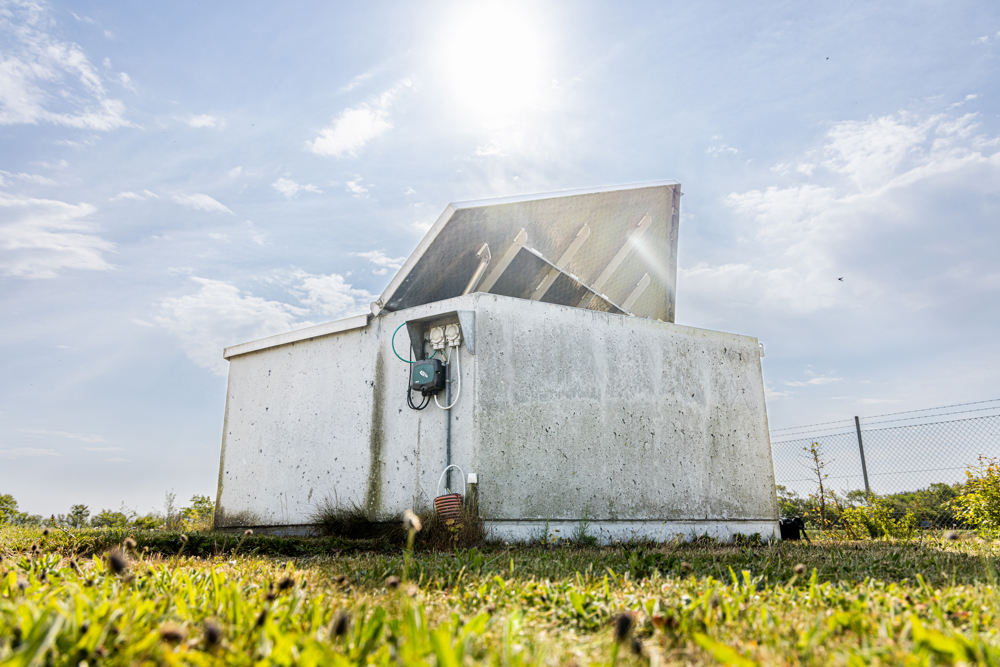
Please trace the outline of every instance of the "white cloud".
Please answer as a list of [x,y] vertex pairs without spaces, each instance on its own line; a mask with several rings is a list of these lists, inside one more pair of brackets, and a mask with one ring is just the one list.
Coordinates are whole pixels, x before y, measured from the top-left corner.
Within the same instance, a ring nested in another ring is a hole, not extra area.
[[864,405],[891,404],[897,404],[902,403],[902,400],[896,399],[884,399],[867,398],[856,401],[857,404]]
[[19,432],[35,435],[44,436],[53,436],[79,440],[90,443],[94,443],[105,442],[105,438],[99,435],[91,435],[79,434],[61,431],[44,430],[34,429],[19,429]]
[[20,447],[21,448],[0,449],[0,458],[10,459],[34,457],[42,457],[59,456],[58,453],[51,449],[47,449]]
[[243,170],[242,166],[238,166],[226,172],[230,178],[237,178],[242,175]]
[[60,201],[10,196],[0,193],[0,273],[25,278],[53,278],[61,271],[69,269],[105,270],[112,268],[104,258],[104,253],[112,251],[115,245],[97,235],[97,227],[85,219],[97,210],[92,205],[83,203],[75,205]]
[[133,82],[128,74],[124,72],[118,73],[118,82],[124,87],[136,93],[136,89]]
[[92,452],[109,452],[124,451],[122,448],[116,447],[88,447],[84,450]]
[[303,185],[289,179],[280,176],[271,186],[286,197],[290,199],[294,197],[300,192],[322,193],[322,191],[313,184],[307,184]]
[[38,161],[31,163],[47,169],[57,170],[61,170],[66,168],[70,165],[65,159],[61,159],[54,162],[42,161]]
[[0,185],[4,185],[6,177],[26,182],[42,185],[56,185],[55,181],[49,178],[40,175],[24,173],[13,173],[1,170],[0,171]]
[[260,246],[266,245],[267,241],[267,234],[257,231],[252,222],[248,220],[246,223],[249,230],[251,240],[256,244]]
[[219,128],[223,127],[225,123],[223,119],[213,116],[205,114],[190,116],[186,121],[188,125],[194,128]]
[[710,146],[705,152],[713,157],[717,157],[728,154],[734,155],[739,153],[739,150],[724,143]]
[[118,463],[123,463],[128,462],[128,459],[122,458],[110,458],[106,460],[108,461],[106,462]]
[[182,349],[195,364],[223,377],[227,374],[228,365],[221,356],[223,347],[291,330],[297,319],[308,312],[304,309],[250,295],[227,283],[215,280],[191,277],[201,287],[195,293],[177,297],[168,297],[160,302],[160,314],[154,317],[154,322],[180,337]]
[[799,387],[803,387],[813,385],[824,385],[842,382],[845,378],[837,377],[830,377],[825,376],[821,377],[815,377],[805,381],[785,381],[784,384],[788,386]]
[[361,184],[362,178],[359,176],[352,180],[346,182],[345,190],[355,195],[355,197],[367,197],[368,189]]
[[506,156],[506,152],[501,147],[497,141],[491,141],[484,145],[477,147],[474,153],[477,156]]
[[[952,299],[955,293],[994,292],[1000,289],[1000,273],[983,248],[999,241],[996,227],[985,218],[953,217],[954,201],[985,201],[1000,194],[1000,155],[997,138],[977,134],[976,115],[919,117],[905,112],[889,116],[839,123],[830,128],[821,148],[807,151],[805,155],[822,155],[821,170],[795,169],[803,182],[785,187],[773,186],[729,195],[724,202],[752,224],[738,228],[744,237],[741,254],[753,260],[681,269],[679,293],[707,313],[744,305],[782,317],[836,307],[857,309],[860,304],[881,304],[879,311],[900,307],[911,309]],[[815,162],[794,159],[774,170],[789,176],[788,164],[807,165]],[[953,231],[942,237],[943,219]],[[957,232],[956,224],[970,231],[966,236]],[[945,250],[962,243],[963,252]],[[876,262],[869,253],[881,248]],[[981,238],[978,243],[966,243],[965,238]]]
[[297,270],[289,275],[272,276],[268,281],[282,286],[300,305],[296,305],[254,296],[226,282],[196,277],[190,279],[200,287],[196,293],[163,299],[159,305],[159,314],[153,318],[157,324],[178,336],[183,350],[192,362],[223,378],[228,373],[228,364],[221,356],[224,347],[265,337],[312,325],[310,315],[336,319],[366,311],[373,296],[364,290],[355,289],[339,275],[315,275]]
[[192,209],[210,212],[226,213],[232,215],[233,211],[208,195],[200,193],[196,193],[191,195],[174,195],[173,200],[182,205]]
[[313,275],[302,272],[297,272],[292,276],[300,281],[298,288],[289,291],[299,295],[299,301],[310,308],[313,313],[330,317],[339,318],[357,314],[366,311],[374,296],[365,290],[355,289],[345,281],[344,277],[338,274],[322,275]]
[[776,390],[773,386],[765,383],[765,396],[768,401],[776,399],[786,398],[793,395],[792,392],[788,392]]
[[964,99],[958,102],[949,105],[949,109],[957,108],[963,106],[968,102],[972,101],[978,98],[980,96],[977,94],[968,94]]
[[361,149],[370,141],[385,133],[393,127],[389,117],[389,107],[402,89],[412,86],[410,80],[404,80],[382,94],[355,108],[347,108],[307,146],[314,152],[320,155],[339,158],[348,157],[356,157]]
[[416,190],[415,189],[411,187],[407,187],[404,192],[403,194],[406,195],[411,195],[416,194]]
[[373,70],[354,76],[349,83],[337,90],[338,94],[349,92],[353,90],[369,79],[375,74],[376,70]]
[[[99,25],[97,21],[90,17],[86,16],[80,16],[71,10],[70,13],[77,21],[85,23],[92,25]],[[107,58],[105,58],[105,65],[110,67],[110,60]]]
[[46,7],[39,2],[7,3],[0,17],[0,125],[50,123],[76,128],[106,131],[132,124],[124,118],[125,106],[120,100],[109,98],[97,71],[79,45],[59,40],[45,31],[53,22]]
[[372,270],[377,275],[385,275],[389,269],[394,271],[398,271],[406,260],[406,257],[390,258],[382,250],[372,250],[363,252],[351,253],[352,256],[365,258],[372,263],[382,268],[378,270]]
[[139,201],[144,201],[148,199],[159,198],[158,195],[148,190],[144,190],[140,193],[129,191],[124,191],[111,198],[110,201],[128,200]]

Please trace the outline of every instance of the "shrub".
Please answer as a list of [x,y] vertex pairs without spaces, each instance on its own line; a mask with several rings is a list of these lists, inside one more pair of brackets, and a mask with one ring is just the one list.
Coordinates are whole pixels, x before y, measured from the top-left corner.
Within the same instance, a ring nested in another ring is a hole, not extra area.
[[916,525],[916,519],[911,510],[907,511],[906,515],[899,519],[895,518],[893,509],[884,499],[873,495],[867,505],[845,508],[842,515],[844,525],[848,533],[856,539],[866,537],[872,539],[888,538],[907,539],[912,538]]
[[1000,537],[1000,463],[994,458],[979,457],[979,465],[972,466],[966,471],[967,479],[963,494],[953,499],[950,504],[956,509],[955,516],[960,520],[977,529],[981,536],[992,538]]

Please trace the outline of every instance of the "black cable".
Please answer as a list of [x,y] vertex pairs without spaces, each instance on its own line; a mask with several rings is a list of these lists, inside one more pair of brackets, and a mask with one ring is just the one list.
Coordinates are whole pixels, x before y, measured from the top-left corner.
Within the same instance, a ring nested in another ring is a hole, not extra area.
[[423,410],[429,405],[430,401],[430,396],[425,395],[423,400],[418,406],[413,404],[412,397],[412,390],[408,385],[407,392],[407,403],[410,408],[414,410]]
[[413,349],[412,351],[412,345],[407,347],[409,348],[410,366],[407,366],[407,397],[406,397],[408,408],[418,411],[425,409],[429,404],[431,399],[429,395],[423,395],[423,401],[418,405],[414,405],[412,398],[412,387],[410,386],[412,362]]

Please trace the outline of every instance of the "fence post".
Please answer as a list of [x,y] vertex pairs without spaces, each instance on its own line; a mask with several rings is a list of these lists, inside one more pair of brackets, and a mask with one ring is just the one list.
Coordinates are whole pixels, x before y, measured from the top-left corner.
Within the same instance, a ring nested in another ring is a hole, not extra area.
[[864,451],[859,416],[854,416],[858,441],[864,481],[866,493],[866,498],[870,496],[870,490],[867,471]]

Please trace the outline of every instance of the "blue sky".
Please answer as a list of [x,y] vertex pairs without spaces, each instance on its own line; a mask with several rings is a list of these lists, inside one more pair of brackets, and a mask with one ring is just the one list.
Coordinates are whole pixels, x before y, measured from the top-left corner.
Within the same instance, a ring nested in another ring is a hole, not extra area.
[[181,499],[215,490],[227,377],[221,347],[364,311],[448,202],[662,179],[683,183],[677,322],[758,336],[766,345],[765,371],[772,428],[997,397],[999,384],[1000,220],[1000,5],[992,2],[638,3],[553,2],[301,3],[41,3],[0,1],[0,487],[36,513],[66,512],[71,503],[150,510],[172,488]]

